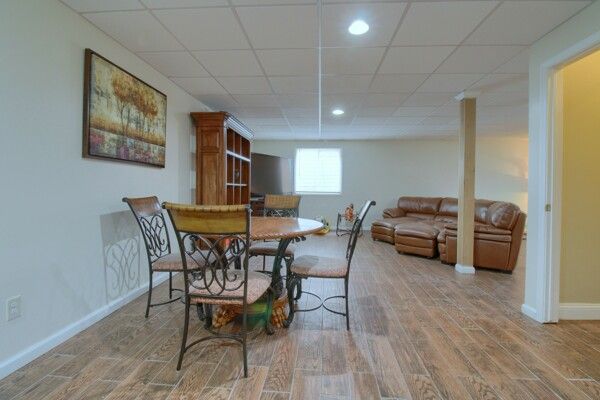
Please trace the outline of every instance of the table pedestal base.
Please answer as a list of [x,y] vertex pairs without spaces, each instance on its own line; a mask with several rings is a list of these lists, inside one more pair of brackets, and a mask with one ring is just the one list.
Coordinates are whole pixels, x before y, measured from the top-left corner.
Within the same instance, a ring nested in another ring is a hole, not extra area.
[[[228,306],[220,306],[216,311],[213,317],[212,324],[213,328],[221,328],[230,322],[238,316],[242,314],[242,306],[226,305]],[[274,301],[271,322],[272,326],[276,328],[283,328],[284,321],[287,319],[287,314],[285,309],[288,303],[287,293],[285,290],[280,297]],[[256,303],[248,306],[248,315],[265,313],[266,301],[259,301]]]

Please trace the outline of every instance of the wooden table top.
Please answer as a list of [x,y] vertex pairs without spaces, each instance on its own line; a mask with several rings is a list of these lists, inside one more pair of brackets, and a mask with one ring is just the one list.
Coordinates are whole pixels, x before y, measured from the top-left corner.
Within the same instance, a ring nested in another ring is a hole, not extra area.
[[251,217],[251,230],[250,235],[252,240],[292,238],[309,235],[322,230],[324,226],[321,222],[314,220],[302,218],[276,217]]

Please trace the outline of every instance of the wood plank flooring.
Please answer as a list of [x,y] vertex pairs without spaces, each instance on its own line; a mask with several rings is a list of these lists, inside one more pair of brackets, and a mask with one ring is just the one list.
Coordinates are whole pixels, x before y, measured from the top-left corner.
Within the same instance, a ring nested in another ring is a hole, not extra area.
[[[179,303],[152,309],[150,319],[143,318],[146,295],[141,297],[4,379],[0,381],[0,399],[252,399],[261,400],[318,399],[600,399],[600,321],[562,322],[556,325],[539,325],[521,314],[524,269],[522,259],[513,275],[480,270],[473,276],[456,274],[452,268],[437,261],[397,254],[392,245],[373,241],[366,236],[359,241],[352,267],[350,288],[351,332],[346,332],[344,318],[322,310],[298,314],[291,328],[267,337],[258,325],[251,333],[249,349],[249,379],[242,378],[241,347],[235,343],[210,341],[194,347],[185,355],[182,371],[175,371],[184,307]],[[347,238],[313,237],[298,246],[298,252],[343,256]],[[312,280],[305,283],[305,288],[326,296],[343,290],[342,282]],[[191,331],[192,339],[206,335],[194,315]],[[309,306],[315,301],[304,295],[300,302],[301,307]],[[164,298],[167,286],[163,285],[155,293]]]

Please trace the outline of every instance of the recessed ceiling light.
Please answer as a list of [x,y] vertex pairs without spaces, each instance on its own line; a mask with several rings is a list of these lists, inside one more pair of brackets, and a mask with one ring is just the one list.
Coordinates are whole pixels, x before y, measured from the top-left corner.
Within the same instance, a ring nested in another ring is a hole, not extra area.
[[365,33],[369,30],[369,26],[365,21],[361,20],[356,20],[349,26],[348,30],[351,34],[356,35],[361,35]]
[[337,108],[333,110],[332,109],[332,114],[336,116],[339,116],[344,114],[344,110]]

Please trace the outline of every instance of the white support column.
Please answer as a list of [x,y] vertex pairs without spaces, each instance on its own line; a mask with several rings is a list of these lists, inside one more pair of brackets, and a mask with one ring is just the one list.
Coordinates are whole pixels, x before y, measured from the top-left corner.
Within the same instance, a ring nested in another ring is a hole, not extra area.
[[475,163],[476,125],[476,100],[474,94],[461,93],[457,98],[460,102],[460,114],[461,124],[459,134],[459,176],[458,209],[457,254],[457,262],[454,269],[459,273],[474,274],[475,270],[473,266],[474,252],[474,205]]

